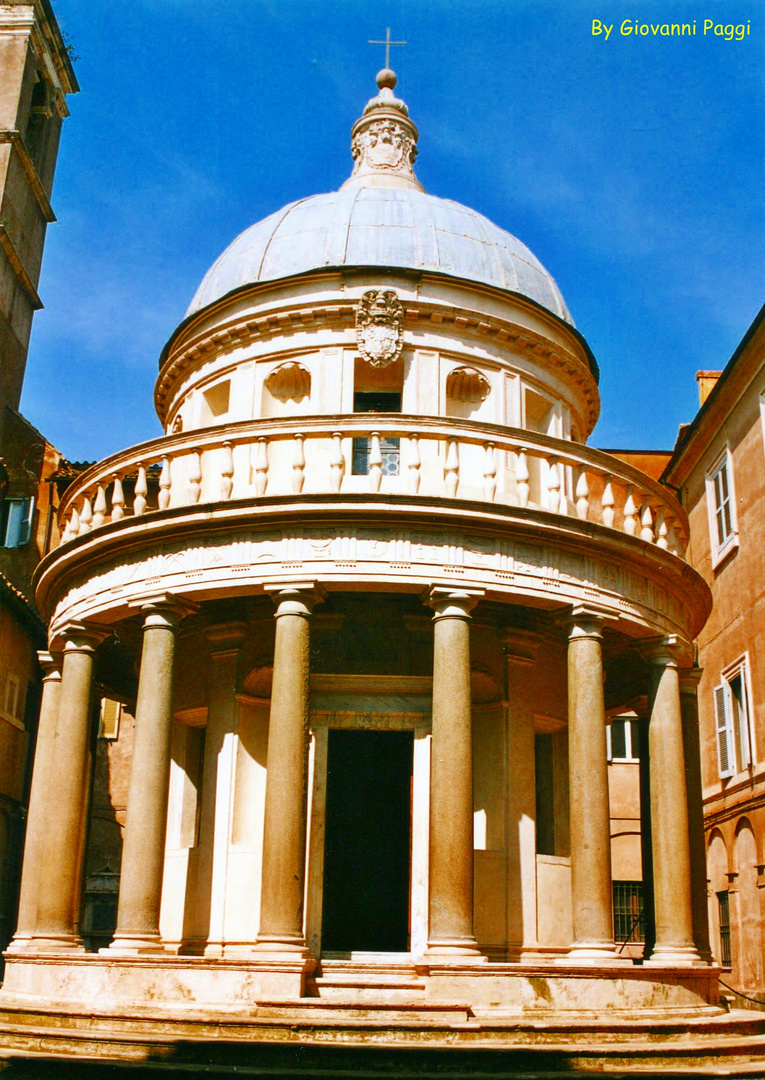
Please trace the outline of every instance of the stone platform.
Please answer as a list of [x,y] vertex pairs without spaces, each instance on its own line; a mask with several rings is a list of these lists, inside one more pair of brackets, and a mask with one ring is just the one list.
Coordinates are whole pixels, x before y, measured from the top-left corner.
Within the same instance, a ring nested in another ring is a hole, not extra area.
[[[724,1011],[717,1003],[717,968],[660,969],[635,967],[587,969],[539,964],[428,965],[423,963],[370,963],[337,960],[306,968],[302,995],[264,994],[262,976],[274,968],[250,958],[119,956],[50,953],[9,956],[6,981],[0,995],[0,1056],[36,1054],[183,1067],[212,1066],[251,1075],[328,1075],[432,1075],[447,1067],[432,1063],[449,1050],[448,1075],[499,1075],[497,1051],[512,1075],[542,1076],[562,1071],[593,1073],[605,1071],[748,1075],[765,1075],[765,1014]],[[293,1047],[301,1046],[300,1068],[288,1059]]]

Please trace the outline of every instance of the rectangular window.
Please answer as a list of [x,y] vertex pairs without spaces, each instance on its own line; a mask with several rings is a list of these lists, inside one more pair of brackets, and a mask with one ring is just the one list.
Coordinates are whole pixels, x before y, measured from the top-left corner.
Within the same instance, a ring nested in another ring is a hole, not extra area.
[[620,944],[626,942],[641,942],[645,940],[643,885],[641,881],[613,881],[614,931],[615,941]]
[[18,718],[20,693],[19,695],[20,684],[18,677],[9,673],[7,677],[4,710],[6,714],[16,719]]
[[732,964],[730,920],[729,905],[729,895],[728,891],[717,892],[719,919],[720,951],[720,960],[722,967],[730,969]]
[[710,533],[713,565],[721,559],[723,555],[737,545],[737,529],[735,499],[733,486],[732,459],[727,449],[707,475],[707,495],[709,507]]
[[30,539],[32,519],[34,511],[34,498],[8,498],[3,505],[2,527],[3,539],[3,546],[7,548],[13,548],[26,545]]
[[[401,394],[389,392],[355,392],[354,397],[354,412],[399,412],[401,408]],[[381,472],[382,476],[398,476],[400,472],[400,438],[380,437],[379,442]],[[368,475],[372,460],[373,444],[371,439],[365,437],[353,438],[352,457],[352,475]]]
[[628,761],[633,762],[639,760],[639,749],[638,730],[631,720],[621,717],[614,717],[607,728],[607,757],[609,762],[616,761]]
[[746,655],[722,672],[722,681],[714,690],[714,705],[717,740],[719,773],[721,778],[727,778],[750,767],[755,760],[749,685],[748,657]]

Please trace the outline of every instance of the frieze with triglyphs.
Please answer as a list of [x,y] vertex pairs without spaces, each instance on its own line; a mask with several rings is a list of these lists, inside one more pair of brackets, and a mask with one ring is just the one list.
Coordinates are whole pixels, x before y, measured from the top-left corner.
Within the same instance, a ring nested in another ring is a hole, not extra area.
[[87,578],[81,577],[57,603],[53,621],[56,626],[71,618],[86,618],[90,612],[105,613],[156,591],[200,592],[206,589],[219,595],[246,582],[251,588],[295,572],[331,583],[333,576],[357,575],[360,589],[367,582],[430,582],[441,577],[503,593],[547,595],[559,603],[593,599],[641,622],[651,622],[651,612],[684,631],[687,614],[679,596],[624,563],[498,537],[444,529],[390,530],[370,528],[345,528],[340,536],[328,537],[324,530],[254,532],[234,542],[210,538],[203,543],[169,543],[149,556],[136,553]]

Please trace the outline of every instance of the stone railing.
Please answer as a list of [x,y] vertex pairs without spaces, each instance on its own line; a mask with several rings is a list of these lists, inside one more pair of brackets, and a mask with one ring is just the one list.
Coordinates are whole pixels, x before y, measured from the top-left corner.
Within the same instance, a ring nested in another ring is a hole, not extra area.
[[[356,414],[343,416],[282,418],[245,422],[163,437],[117,454],[85,470],[64,494],[59,511],[63,543],[129,515],[137,517],[174,508],[267,496],[362,493],[468,500],[534,509],[589,521],[635,536],[683,558],[687,534],[687,519],[679,503],[668,490],[638,470],[605,453],[576,443],[522,430],[453,419],[395,414]],[[148,478],[159,470],[158,488]]]

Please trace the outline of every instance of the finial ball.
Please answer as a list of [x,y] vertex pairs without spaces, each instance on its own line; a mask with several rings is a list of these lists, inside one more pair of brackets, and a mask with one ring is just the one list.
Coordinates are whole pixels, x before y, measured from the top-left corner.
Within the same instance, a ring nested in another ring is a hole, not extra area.
[[393,90],[397,84],[397,77],[394,71],[389,68],[384,68],[376,75],[376,83],[380,89],[387,88]]

